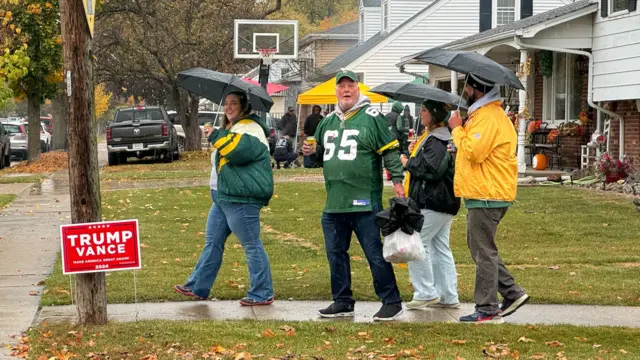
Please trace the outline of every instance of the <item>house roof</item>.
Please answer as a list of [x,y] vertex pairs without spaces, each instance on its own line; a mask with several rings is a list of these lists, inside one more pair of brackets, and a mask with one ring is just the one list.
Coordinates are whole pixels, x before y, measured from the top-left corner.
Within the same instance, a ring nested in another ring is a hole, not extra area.
[[397,32],[402,30],[403,27],[427,11],[442,0],[435,0],[416,13],[391,31],[383,35],[380,31],[363,43],[353,46],[330,62],[323,67],[322,73],[321,77],[325,78],[333,75],[356,60],[383,41]]
[[358,20],[340,25],[318,33],[316,34],[353,34],[358,35]]
[[492,38],[497,35],[514,33],[518,30],[523,29],[555,19],[583,9],[593,5],[597,8],[597,4],[589,0],[581,0],[570,4],[523,19],[506,25],[495,28],[442,45],[441,48],[450,48],[467,43],[482,41],[482,39]]
[[302,47],[307,45],[313,41],[322,39],[327,40],[358,40],[358,21],[355,21],[344,24],[328,29],[324,31],[312,33],[306,35],[300,40],[299,47]]
[[362,0],[363,6],[366,7],[380,7],[381,5],[381,0]]

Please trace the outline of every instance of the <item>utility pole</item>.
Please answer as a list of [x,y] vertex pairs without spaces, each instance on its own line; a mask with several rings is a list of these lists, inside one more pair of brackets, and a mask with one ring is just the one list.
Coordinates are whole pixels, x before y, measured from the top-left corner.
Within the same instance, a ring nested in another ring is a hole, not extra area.
[[[92,40],[95,0],[60,0],[65,75],[69,105],[67,115],[70,194],[72,223],[88,223],[101,221],[100,200],[100,192],[95,125],[93,119]],[[76,276],[76,301],[79,324],[105,324],[107,320],[107,302],[105,272],[85,273]]]

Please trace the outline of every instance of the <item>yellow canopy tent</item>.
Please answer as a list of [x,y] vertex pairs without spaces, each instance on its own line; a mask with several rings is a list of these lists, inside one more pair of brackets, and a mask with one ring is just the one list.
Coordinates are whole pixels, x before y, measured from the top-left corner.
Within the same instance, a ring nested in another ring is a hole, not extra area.
[[[336,104],[337,102],[335,81],[335,77],[317,86],[298,96],[297,102],[299,105],[330,104]],[[362,83],[359,83],[360,92],[368,97],[372,103],[385,103],[389,100],[384,96],[369,92],[369,87]]]

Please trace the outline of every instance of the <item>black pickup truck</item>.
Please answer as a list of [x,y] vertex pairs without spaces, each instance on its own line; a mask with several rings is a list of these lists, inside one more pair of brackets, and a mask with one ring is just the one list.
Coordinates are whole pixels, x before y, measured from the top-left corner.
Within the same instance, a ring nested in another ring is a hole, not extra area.
[[111,166],[126,162],[128,157],[135,157],[139,159],[149,156],[169,162],[179,159],[180,155],[176,130],[170,120],[163,106],[146,106],[144,107],[122,108],[117,111],[113,120],[107,128],[108,163]]

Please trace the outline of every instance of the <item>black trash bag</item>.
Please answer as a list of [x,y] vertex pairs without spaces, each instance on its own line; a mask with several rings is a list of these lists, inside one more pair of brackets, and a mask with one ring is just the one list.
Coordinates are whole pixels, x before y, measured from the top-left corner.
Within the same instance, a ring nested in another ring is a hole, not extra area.
[[415,202],[410,198],[396,198],[390,199],[390,208],[384,210],[376,214],[376,222],[380,228],[382,233],[385,237],[400,229],[406,234],[411,235],[416,231],[418,232],[422,229],[424,218]]

